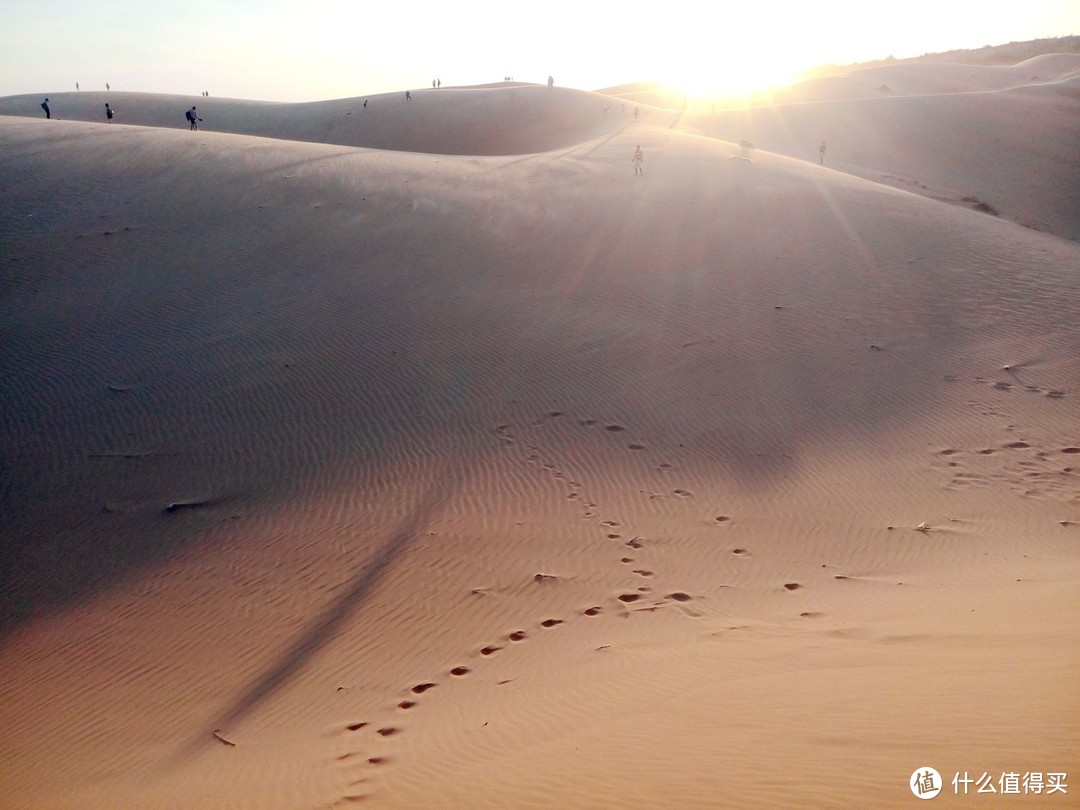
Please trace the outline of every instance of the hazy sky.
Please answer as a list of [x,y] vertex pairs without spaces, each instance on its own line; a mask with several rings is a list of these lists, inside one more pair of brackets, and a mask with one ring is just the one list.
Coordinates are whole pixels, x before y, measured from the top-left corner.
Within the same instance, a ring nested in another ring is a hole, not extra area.
[[544,82],[550,73],[560,85],[590,90],[636,81],[666,81],[689,91],[722,90],[790,78],[796,70],[825,63],[844,63],[1080,33],[1080,0],[913,0],[892,4],[852,0],[804,2],[670,0],[652,3],[585,0],[523,3],[470,0],[454,3],[328,0],[5,0],[0,8],[0,95],[69,91],[105,89],[193,94],[208,90],[213,96],[289,101],[347,97],[429,86],[436,76],[446,85],[487,83],[511,74],[518,81]]

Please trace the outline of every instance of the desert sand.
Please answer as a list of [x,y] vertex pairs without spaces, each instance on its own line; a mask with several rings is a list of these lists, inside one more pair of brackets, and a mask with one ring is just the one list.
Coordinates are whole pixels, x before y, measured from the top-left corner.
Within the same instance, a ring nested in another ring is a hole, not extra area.
[[[299,105],[141,94],[50,94],[54,120],[44,121],[37,96],[0,98],[0,358],[3,417],[0,476],[0,806],[14,808],[418,808],[891,807],[912,805],[911,773],[929,765],[947,780],[937,806],[1077,806],[1080,768],[1080,57],[1047,56],[1011,69],[902,64],[811,83],[769,106],[690,110],[626,91],[598,94],[528,85],[452,88]],[[1068,790],[1014,795],[952,795],[953,775],[1062,774]],[[189,133],[182,115],[197,103],[203,130]],[[635,177],[630,156],[640,143],[645,174]]]

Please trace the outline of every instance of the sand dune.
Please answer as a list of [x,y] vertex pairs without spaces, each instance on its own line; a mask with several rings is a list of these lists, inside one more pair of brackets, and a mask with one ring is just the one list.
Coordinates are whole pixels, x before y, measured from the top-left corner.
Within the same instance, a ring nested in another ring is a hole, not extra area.
[[[1076,240],[1080,237],[1080,155],[1075,134],[1080,126],[1080,56],[1058,55],[1037,58],[1010,68],[915,64],[889,67],[838,77],[822,100],[724,111],[683,117],[686,124],[711,137],[750,141],[761,148],[817,162],[820,141],[827,141],[826,166],[942,200],[977,207],[1028,227]],[[859,97],[861,90],[884,84],[895,90],[891,94],[876,93],[876,97]]]
[[[144,93],[92,92],[55,94],[50,97],[53,119],[105,123],[104,104],[108,101],[116,111],[115,124],[188,129],[184,114],[194,104],[201,115],[203,131],[256,135],[280,139],[357,146],[389,150],[468,155],[525,154],[571,146],[609,130],[615,118],[604,113],[604,99],[590,93],[568,89],[515,84],[511,85],[411,90],[412,99],[407,101],[404,92],[309,103],[275,103],[212,97],[206,98]],[[36,95],[0,98],[0,114],[39,117],[42,98]]]
[[[943,773],[1070,772],[1080,745],[1075,672],[1080,662],[1080,527],[1076,241],[1009,221],[1038,210],[1042,225],[1075,223],[1075,207],[1053,182],[1017,190],[1008,181],[1025,158],[998,141],[1023,119],[1048,122],[1027,137],[1042,171],[1070,171],[1066,123],[1076,99],[1069,81],[985,93],[888,99],[889,120],[859,118],[874,100],[838,101],[860,125],[858,147],[831,140],[826,166],[759,148],[744,161],[723,120],[649,107],[637,122],[597,96],[529,87],[417,92],[413,101],[377,98],[396,123],[354,128],[355,100],[300,106],[207,100],[206,123],[231,114],[234,133],[161,128],[172,101],[148,95],[115,105],[126,125],[0,118],[0,362],[4,408],[0,777],[3,807],[660,807],[896,806],[911,800],[910,773],[927,764]],[[889,138],[938,136],[967,115],[969,152],[998,157],[963,174],[931,150],[894,151]],[[1002,210],[999,218],[866,176],[877,155],[893,155],[887,172],[983,197]],[[788,106],[742,118],[760,148],[793,124],[814,130]],[[1015,804],[1068,804],[1067,796],[1015,796]],[[637,143],[646,151],[645,176],[635,177],[629,159]],[[433,128],[424,105],[454,122]]]

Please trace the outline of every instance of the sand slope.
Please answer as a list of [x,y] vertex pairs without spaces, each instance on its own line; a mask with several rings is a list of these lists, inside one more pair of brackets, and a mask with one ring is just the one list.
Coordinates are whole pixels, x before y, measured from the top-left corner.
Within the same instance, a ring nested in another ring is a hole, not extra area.
[[[62,93],[50,95],[53,119],[105,123],[104,103],[109,102],[116,112],[113,124],[188,129],[184,114],[194,104],[202,117],[201,130],[392,150],[470,155],[515,154],[539,152],[572,145],[610,129],[616,117],[604,114],[604,98],[572,89],[513,84],[505,85],[411,90],[412,100],[399,93],[304,103],[276,103],[211,97],[205,98],[158,94],[111,92]],[[43,118],[40,95],[0,98],[0,114]]]
[[[747,139],[760,148],[816,162],[821,141],[827,141],[826,166],[942,200],[983,208],[1022,225],[1075,240],[1080,238],[1080,148],[1080,55],[1048,55],[1008,68],[921,64],[888,66],[829,79],[830,85],[799,86],[792,94],[798,102],[686,116],[687,124],[706,135],[734,140]],[[883,83],[893,90],[887,94],[872,90]]]
[[[0,360],[4,422],[0,779],[6,807],[598,807],[894,806],[913,800],[906,781],[923,764],[943,772],[1074,771],[1080,735],[1074,672],[1080,661],[1080,582],[1078,245],[1031,228],[800,160],[761,152],[745,162],[731,142],[685,132],[658,111],[635,124],[625,119],[553,151],[501,156],[423,154],[225,134],[18,118],[0,119]],[[633,177],[629,155],[643,145],[646,175]],[[500,144],[535,137],[524,122]]]

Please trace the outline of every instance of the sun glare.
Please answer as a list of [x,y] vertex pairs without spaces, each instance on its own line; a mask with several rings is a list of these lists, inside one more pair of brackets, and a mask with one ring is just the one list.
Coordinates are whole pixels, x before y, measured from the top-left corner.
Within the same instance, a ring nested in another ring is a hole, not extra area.
[[678,25],[668,19],[663,28],[664,35],[651,42],[647,58],[659,82],[673,94],[691,101],[722,100],[737,100],[759,95],[798,82],[813,65],[807,61],[814,58],[808,50],[811,43],[802,40],[793,32],[786,29],[766,28],[744,10],[739,13],[717,17],[708,14],[692,23],[681,21]]
[[763,60],[759,59],[734,60],[728,59],[711,63],[679,64],[679,69],[666,71],[662,84],[668,92],[696,102],[728,100],[733,101],[746,100],[797,83],[805,76],[806,66]]

